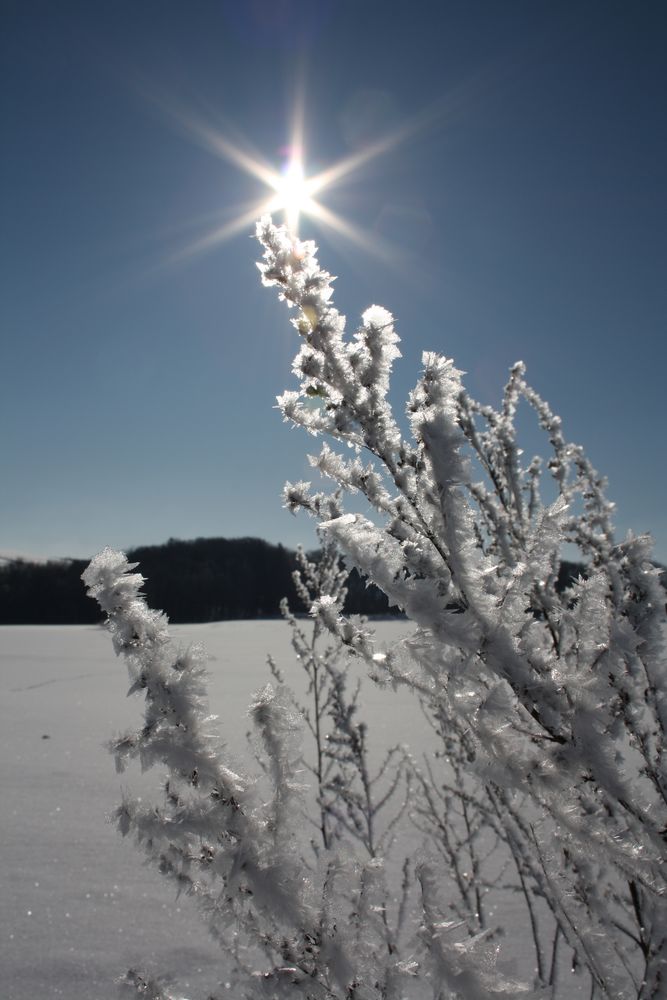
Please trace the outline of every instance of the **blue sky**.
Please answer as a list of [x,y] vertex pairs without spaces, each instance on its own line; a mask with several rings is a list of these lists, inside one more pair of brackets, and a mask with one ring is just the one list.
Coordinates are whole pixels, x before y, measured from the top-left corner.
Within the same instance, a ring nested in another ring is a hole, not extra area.
[[2,261],[0,437],[0,551],[48,557],[91,555],[106,544],[123,547],[177,537],[254,535],[289,544],[312,542],[312,526],[281,509],[282,482],[307,477],[306,453],[318,445],[281,422],[274,397],[292,384],[290,365],[297,346],[287,313],[259,283],[250,226],[203,254],[187,249],[267,192],[259,182],[199,143],[177,117],[199,121],[279,168],[288,139],[295,92],[305,94],[306,170],[312,173],[363,149],[380,136],[408,126],[406,140],[319,196],[329,209],[352,221],[386,252],[380,257],[305,218],[301,235],[317,239],[323,264],[337,275],[337,303],[352,324],[367,304],[381,303],[395,314],[403,344],[392,399],[399,410],[418,374],[421,351],[430,348],[454,357],[475,397],[496,404],[510,364],[523,358],[531,381],[563,418],[566,435],[584,445],[618,505],[616,530],[652,531],[658,557],[667,561],[665,430],[667,168],[667,8],[662,2],[415,2],[250,0],[246,3],[118,0],[114,3],[8,1],[2,31]]

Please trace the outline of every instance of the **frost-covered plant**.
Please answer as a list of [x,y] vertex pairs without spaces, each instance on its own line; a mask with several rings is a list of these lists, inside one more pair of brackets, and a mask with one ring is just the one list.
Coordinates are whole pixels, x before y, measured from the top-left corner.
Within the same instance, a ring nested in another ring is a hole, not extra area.
[[412,822],[441,857],[441,878],[453,884],[447,898],[453,915],[467,923],[471,933],[489,928],[486,899],[488,893],[502,884],[506,866],[500,847],[503,831],[498,831],[484,788],[470,771],[471,738],[467,732],[453,729],[451,719],[436,720],[425,706],[425,718],[438,734],[441,748],[435,751],[433,760],[425,754],[422,762],[413,762],[413,770],[417,792],[412,812]]
[[[517,894],[525,907],[524,922],[532,937],[535,959],[535,982],[557,995],[561,934],[560,924],[530,865],[522,844],[518,842],[513,829],[529,806],[525,796],[508,795],[495,783],[482,781],[472,766],[475,758],[474,738],[470,731],[462,727],[460,719],[444,716],[435,705],[424,705],[424,715],[440,739],[440,749],[434,750],[434,761],[425,753],[422,763],[411,760],[417,791],[412,817],[413,823],[441,858],[440,881],[447,886],[448,908],[454,916],[464,922],[472,936],[481,930],[504,933],[509,925],[516,925]],[[507,917],[511,906],[514,918]],[[577,966],[576,954],[572,965]]]
[[[389,748],[377,772],[373,772],[369,759],[367,723],[359,718],[360,679],[353,683],[348,670],[349,651],[340,639],[326,630],[318,616],[306,622],[297,619],[284,598],[280,609],[291,630],[291,643],[296,659],[307,675],[307,704],[294,700],[312,739],[314,754],[304,753],[303,764],[314,780],[317,793],[319,841],[326,850],[344,836],[358,842],[370,857],[385,857],[394,830],[407,806],[410,790],[410,772],[401,746]],[[347,570],[342,566],[338,546],[329,538],[321,536],[321,550],[315,559],[309,559],[301,547],[297,551],[297,567],[292,574],[296,592],[306,609],[321,600],[338,614],[342,612],[347,593]],[[272,674],[280,684],[284,676],[270,655],[269,663]],[[335,495],[329,509],[333,517],[338,511]]]
[[[256,797],[254,780],[229,767],[223,742],[214,734],[204,691],[204,651],[198,646],[181,649],[170,638],[166,615],[148,608],[141,592],[143,578],[121,553],[106,549],[93,560],[82,577],[105,613],[116,653],[126,659],[131,681],[130,693],[144,693],[145,706],[142,726],[114,740],[111,748],[120,771],[133,758],[145,769],[155,765],[165,766],[168,775],[159,804],[124,798],[115,815],[121,833],[133,834],[160,872],[195,900],[226,957],[222,973],[232,984],[234,995],[251,1000],[303,997],[307,1000],[392,1000],[460,997],[475,1000],[515,997],[523,988],[497,974],[483,936],[460,942],[455,929],[442,921],[435,874],[426,862],[419,867],[420,901],[412,928],[406,927],[406,911],[388,914],[383,859],[371,857],[361,864],[346,850],[322,850],[316,870],[303,865],[303,854],[309,845],[300,841],[300,719],[286,690],[268,685],[258,693],[249,711],[264,746],[272,792],[267,802]],[[173,1000],[167,982],[132,968],[122,980],[127,992],[156,1000]]]
[[[471,400],[452,361],[433,353],[423,354],[423,372],[407,403],[410,436],[403,435],[387,398],[393,361],[400,355],[392,316],[380,306],[368,308],[357,331],[347,339],[344,318],[332,304],[332,277],[318,265],[313,243],[296,241],[265,218],[257,226],[263,248],[262,281],[297,311],[294,323],[302,342],[292,367],[300,386],[278,398],[286,420],[348,447],[341,453],[326,442],[310,464],[344,493],[362,495],[375,517],[343,512],[331,518],[329,495],[303,482],[286,485],[287,508],[308,510],[354,565],[410,617],[415,631],[397,648],[379,651],[368,633],[322,600],[313,605],[322,622],[353,651],[368,660],[372,675],[410,688],[469,736],[471,767],[491,795],[494,809],[524,876],[546,900],[562,936],[590,974],[594,990],[607,997],[663,997],[667,986],[667,887],[665,865],[667,818],[667,677],[663,644],[664,600],[646,536],[615,542],[604,484],[579,446],[566,442],[559,419],[526,382],[523,364],[514,365],[498,411]],[[515,414],[520,404],[528,404],[548,438],[550,456],[546,467],[538,456],[524,463],[517,439]],[[588,575],[561,594],[555,586],[565,543],[576,546],[588,565]],[[556,498],[543,503],[540,488]]]
[[[347,655],[340,642],[332,641],[326,642],[328,634],[319,620],[311,619],[308,626],[299,621],[290,609],[287,598],[283,598],[280,605],[281,613],[290,628],[292,649],[307,678],[306,704],[294,702],[312,739],[314,750],[312,761],[309,754],[305,752],[303,763],[315,781],[318,812],[316,823],[319,829],[319,836],[313,845],[317,851],[320,844],[326,850],[331,846],[337,833],[329,807],[328,787],[334,775],[334,763],[328,752],[327,739],[328,722],[332,703],[332,688],[331,679],[339,670],[341,650]],[[310,561],[301,547],[297,549],[297,567],[292,575],[297,595],[305,607],[309,609],[315,596],[327,595],[341,611],[345,600],[347,571],[341,566],[337,547],[329,541],[324,546],[317,561]],[[283,683],[283,674],[270,654],[268,660],[272,675],[278,683]],[[331,514],[336,512],[336,503],[332,501]]]

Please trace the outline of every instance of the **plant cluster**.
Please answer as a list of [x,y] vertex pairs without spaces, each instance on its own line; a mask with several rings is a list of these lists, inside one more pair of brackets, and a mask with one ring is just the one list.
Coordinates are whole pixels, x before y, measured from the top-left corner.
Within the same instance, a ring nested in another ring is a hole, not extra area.
[[[263,248],[262,278],[293,309],[301,346],[292,366],[300,385],[278,399],[285,420],[346,446],[344,454],[326,442],[310,462],[340,493],[361,495],[373,517],[341,511],[331,518],[329,495],[302,482],[286,486],[287,506],[308,511],[354,566],[402,608],[416,627],[401,647],[379,652],[368,633],[320,602],[313,608],[334,635],[367,661],[372,674],[419,693],[444,735],[459,734],[474,775],[528,888],[547,903],[558,931],[590,974],[594,989],[609,997],[660,997],[667,984],[667,909],[665,876],[667,676],[664,666],[664,595],[650,557],[649,537],[615,541],[604,483],[580,447],[566,441],[559,418],[527,383],[523,364],[513,366],[498,410],[478,403],[467,394],[452,360],[425,352],[422,374],[406,405],[411,435],[404,437],[387,397],[392,367],[399,354],[392,316],[379,306],[368,308],[357,331],[347,339],[344,318],[332,304],[332,277],[318,265],[313,243],[298,243],[265,218],[257,226]],[[549,458],[525,460],[517,443],[516,414],[521,402],[531,407],[548,440]],[[588,563],[588,575],[561,593],[556,586],[566,543]],[[556,495],[550,504],[540,498],[548,489]]]
[[[326,440],[310,463],[332,490],[301,482],[286,485],[285,505],[316,517],[325,552],[319,565],[302,557],[295,583],[313,618],[311,633],[285,608],[296,651],[307,673],[309,704],[300,707],[281,682],[258,693],[251,710],[272,792],[259,800],[253,779],[230,771],[223,748],[213,739],[203,696],[201,650],[178,650],[169,638],[165,617],[147,607],[140,593],[142,579],[120,554],[107,550],[95,559],[83,578],[107,615],[117,651],[128,660],[133,686],[147,697],[144,724],[113,745],[119,764],[131,757],[168,766],[169,776],[159,808],[125,801],[117,813],[122,832],[133,831],[163,873],[195,897],[232,965],[238,996],[397,1000],[572,995],[561,977],[564,962],[588,976],[591,996],[658,1000],[667,990],[667,886],[665,877],[667,685],[664,656],[664,599],[646,537],[615,541],[605,486],[580,447],[566,441],[559,418],[527,383],[523,364],[513,366],[498,411],[469,397],[451,360],[426,352],[421,377],[408,399],[406,437],[388,399],[392,366],[400,352],[391,314],[373,305],[351,338],[332,300],[332,279],[316,260],[314,244],[298,241],[265,218],[258,225],[262,278],[297,313],[293,321],[302,343],[292,366],[300,385],[278,399],[285,419]],[[366,663],[370,677],[416,696],[440,745],[434,756],[418,761],[394,747],[379,777],[369,770],[366,727],[360,722],[346,657]],[[381,650],[366,623],[344,616],[338,553],[403,610],[412,627],[402,642]],[[523,986],[505,979],[496,963],[495,923],[501,926],[508,892],[523,902],[535,945],[535,981]],[[525,459],[517,442],[516,412],[526,406],[534,412],[548,442],[548,460]],[[411,821],[415,838],[427,840],[425,860],[413,866],[391,859],[392,823]],[[303,759],[309,763],[315,798],[314,838],[301,832]],[[587,575],[560,588],[564,557],[575,546]],[[127,987],[143,996],[168,997],[167,989],[132,971]],[[343,497],[362,499],[366,515],[345,510]],[[304,724],[314,742],[312,758],[299,747]]]
[[[365,748],[345,695],[335,691],[330,699],[338,738],[326,753],[337,773],[328,781],[325,766],[319,801],[322,843],[314,853],[310,841],[300,836],[303,798],[301,740],[302,720],[286,687],[266,685],[255,697],[249,711],[261,745],[271,792],[267,798],[259,797],[255,778],[230,769],[221,740],[214,735],[203,684],[205,653],[199,646],[181,649],[171,640],[165,615],[149,609],[141,593],[143,579],[121,553],[106,549],[91,562],[83,579],[105,613],[116,653],[125,657],[131,680],[130,693],[144,693],[145,707],[142,726],[115,739],[111,746],[119,771],[135,758],[144,769],[160,764],[168,773],[159,805],[125,797],[114,815],[122,835],[132,834],[160,872],[195,901],[226,958],[224,991],[249,1000],[303,997],[309,1000],[393,1000],[461,995],[478,1000],[515,996],[520,986],[497,975],[483,935],[461,942],[452,924],[442,920],[436,871],[425,861],[414,869],[421,895],[417,907],[409,908],[406,878],[398,905],[392,906],[373,824],[393,792],[394,782],[379,802],[373,797],[377,782],[369,777]],[[122,980],[130,994],[158,1000],[175,1000],[168,984],[132,968]]]

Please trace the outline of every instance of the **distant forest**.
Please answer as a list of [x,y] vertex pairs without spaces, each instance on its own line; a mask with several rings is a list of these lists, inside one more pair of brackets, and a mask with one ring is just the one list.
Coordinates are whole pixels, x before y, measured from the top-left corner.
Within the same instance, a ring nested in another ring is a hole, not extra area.
[[[192,541],[170,540],[163,545],[141,547],[126,551],[128,560],[139,563],[138,569],[146,579],[144,590],[150,606],[165,611],[173,623],[190,623],[278,616],[280,599],[287,597],[291,607],[297,613],[305,611],[295,592],[291,574],[296,567],[295,551],[255,538],[228,539],[220,538],[200,538]],[[100,614],[96,603],[87,597],[80,577],[89,560],[68,559],[39,563],[15,559],[0,561],[0,624],[91,624],[99,621]],[[374,586],[368,587],[355,570],[348,579],[348,596],[345,610],[351,613],[370,614],[398,613],[397,609],[389,609],[386,597]]]
[[[127,552],[128,560],[139,563],[139,570],[147,580],[144,589],[151,607],[165,611],[173,623],[190,623],[278,616],[281,597],[287,597],[291,607],[297,613],[306,611],[295,593],[292,577],[296,564],[295,551],[255,538],[228,539],[220,538],[199,538],[191,541],[171,540],[162,545],[138,547]],[[80,578],[88,560],[69,559],[40,563],[17,559],[0,560],[0,624],[92,624],[99,621],[99,611],[95,602],[87,597]],[[399,614],[398,609],[389,607],[386,597],[374,585],[368,586],[354,569],[348,580],[347,612],[363,614]],[[564,562],[561,567],[561,587],[586,569],[582,564]],[[311,553],[310,558],[317,559],[317,553]]]

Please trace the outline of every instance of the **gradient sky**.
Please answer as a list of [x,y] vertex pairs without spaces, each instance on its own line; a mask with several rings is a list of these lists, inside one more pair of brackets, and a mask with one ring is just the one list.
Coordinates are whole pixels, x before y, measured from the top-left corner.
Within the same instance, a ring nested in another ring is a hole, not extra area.
[[295,94],[305,95],[306,171],[323,169],[399,128],[406,140],[320,196],[323,203],[367,233],[380,256],[305,218],[301,235],[317,239],[323,264],[337,276],[337,303],[352,324],[373,301],[394,312],[403,344],[392,398],[398,410],[418,375],[421,351],[430,348],[454,357],[475,397],[497,405],[509,366],[520,357],[527,363],[529,379],[562,417],[567,437],[584,445],[618,505],[616,529],[653,532],[657,557],[667,562],[665,387],[667,292],[667,6],[662,2],[500,0],[449,2],[237,0],[117,0],[113,3],[4,0],[2,19],[2,222],[0,555],[89,556],[106,544],[123,547],[179,537],[256,535],[288,544],[313,543],[312,525],[281,509],[283,480],[309,478],[305,455],[319,445],[281,422],[274,396],[294,383],[289,369],[298,339],[273,291],[260,288],[251,226],[203,253],[188,250],[265,193],[261,184],[196,141],[182,119],[196,120],[279,167],[288,141]]

